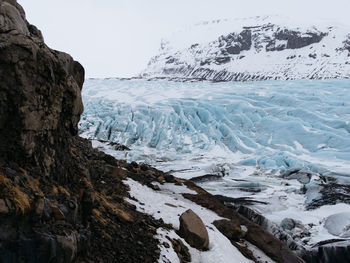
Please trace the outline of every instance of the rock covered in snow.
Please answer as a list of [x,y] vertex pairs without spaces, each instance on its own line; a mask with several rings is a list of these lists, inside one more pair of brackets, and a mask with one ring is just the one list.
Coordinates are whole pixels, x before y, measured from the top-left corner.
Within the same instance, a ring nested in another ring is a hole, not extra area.
[[207,22],[199,24],[186,31],[182,31],[172,35],[167,40],[163,40],[159,54],[151,59],[147,68],[139,75],[146,78],[168,78],[195,79],[219,81],[239,81],[277,79],[303,79],[350,78],[349,66],[350,45],[349,36],[350,28],[342,25],[332,24],[325,24],[321,22],[297,21],[277,16],[267,16],[242,19],[226,20]]
[[328,231],[330,234],[344,238],[349,238],[350,236],[350,212],[343,212],[345,213],[340,213],[332,215],[327,218],[325,222],[325,227]]
[[304,184],[308,184],[309,183],[311,179],[313,174],[311,171],[303,170],[299,168],[292,168],[294,169],[289,169],[283,172],[281,175],[282,178],[293,179],[297,179],[300,183]]
[[284,218],[281,223],[280,225],[282,228],[283,229],[295,239],[297,240],[301,238],[306,236],[310,236],[310,233],[303,224],[300,220],[296,220],[291,218]]

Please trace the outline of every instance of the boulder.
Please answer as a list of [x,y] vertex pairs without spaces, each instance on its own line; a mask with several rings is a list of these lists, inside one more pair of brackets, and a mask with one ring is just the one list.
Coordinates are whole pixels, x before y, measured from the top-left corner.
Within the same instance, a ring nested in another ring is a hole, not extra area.
[[201,218],[190,209],[189,209],[180,216],[180,224],[179,235],[185,239],[187,243],[193,247],[204,251],[209,249],[209,238],[207,230]]

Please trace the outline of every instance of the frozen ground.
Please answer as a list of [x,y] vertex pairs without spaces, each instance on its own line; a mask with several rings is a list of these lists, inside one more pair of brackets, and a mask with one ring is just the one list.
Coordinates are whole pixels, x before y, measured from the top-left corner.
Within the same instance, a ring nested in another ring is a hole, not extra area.
[[[348,185],[350,180],[350,80],[307,81],[275,81],[236,83],[178,82],[111,79],[107,80],[88,80],[83,90],[85,110],[80,126],[81,136],[95,140],[94,146],[103,148],[107,153],[129,161],[146,162],[164,171],[169,171],[176,176],[188,179],[197,176],[208,174],[226,175],[223,178],[199,184],[214,194],[220,194],[231,197],[248,197],[266,203],[249,205],[277,225],[285,218],[299,219],[309,232],[306,236],[295,234],[300,242],[310,247],[319,241],[348,235],[349,223],[348,214],[340,214],[350,210],[350,205],[343,202],[323,206],[313,210],[306,210],[306,205],[316,199],[321,198],[320,191],[325,183],[324,176],[331,176],[338,184]],[[121,152],[96,140],[116,142],[127,145],[132,151]],[[329,227],[330,222],[341,222],[343,229]],[[286,172],[293,168],[301,169],[302,173],[295,173],[290,176]],[[338,214],[328,219],[328,225],[325,227],[327,217]]]

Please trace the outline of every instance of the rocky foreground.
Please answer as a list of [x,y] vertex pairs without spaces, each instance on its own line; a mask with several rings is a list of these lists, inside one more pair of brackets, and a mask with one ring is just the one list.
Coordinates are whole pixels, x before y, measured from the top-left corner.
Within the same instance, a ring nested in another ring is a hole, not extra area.
[[[268,257],[271,262],[304,262],[283,243],[259,226],[225,205],[223,201],[213,196],[189,181],[181,180],[143,164],[121,162],[93,148],[90,142],[77,136],[77,126],[83,110],[81,91],[84,80],[84,68],[67,54],[50,49],[45,44],[41,33],[37,28],[26,21],[23,9],[15,0],[0,0],[0,169],[0,262],[157,262],[163,248],[173,248],[180,262],[191,262],[188,246],[199,251],[211,250],[206,227],[198,216],[189,209],[181,216],[179,229],[165,223],[161,217],[157,219],[139,211],[134,203],[135,199],[129,193],[130,187],[125,180],[135,180],[154,192],[160,191],[158,184],[162,185],[166,183],[180,186],[195,192],[183,194],[184,198],[212,211],[223,219],[212,222],[240,252],[248,261],[261,262],[244,242],[249,242]],[[175,230],[187,243],[178,238],[167,237],[167,242],[161,242],[156,237],[159,229]],[[193,226],[193,220],[198,223]]]

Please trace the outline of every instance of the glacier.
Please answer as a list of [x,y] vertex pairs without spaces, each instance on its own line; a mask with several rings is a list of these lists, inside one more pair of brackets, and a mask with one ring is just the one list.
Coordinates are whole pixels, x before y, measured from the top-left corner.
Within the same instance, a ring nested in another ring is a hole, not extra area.
[[283,82],[278,81],[235,83],[187,82],[128,80],[108,79],[110,80],[88,80],[83,91],[85,110],[80,125],[80,129],[84,137],[125,144],[133,150],[127,156],[128,161],[159,162],[169,162],[192,159],[194,164],[204,159],[220,159],[225,162],[246,166],[253,166],[262,169],[276,169],[283,170],[297,167],[306,168],[314,172],[334,173],[345,178],[350,174],[350,80],[309,81],[305,80]]
[[[346,194],[350,188],[350,80],[343,79],[333,80],[306,80],[243,82],[224,82],[192,81],[182,82],[162,80],[122,79],[88,79],[84,85],[82,93],[85,109],[79,124],[80,136],[90,139],[94,146],[119,159],[149,164],[161,170],[186,179],[202,176],[210,179],[197,182],[200,186],[213,194],[250,201],[244,205],[264,216],[263,227],[275,235],[285,237],[280,225],[284,219],[289,218],[300,221],[304,226],[304,231],[293,230],[287,240],[292,249],[312,251],[322,241],[339,239],[344,233],[333,229],[326,222],[345,211],[350,211],[350,197]],[[120,151],[114,147],[113,142],[128,146],[129,151]]]

